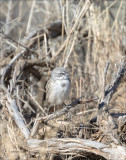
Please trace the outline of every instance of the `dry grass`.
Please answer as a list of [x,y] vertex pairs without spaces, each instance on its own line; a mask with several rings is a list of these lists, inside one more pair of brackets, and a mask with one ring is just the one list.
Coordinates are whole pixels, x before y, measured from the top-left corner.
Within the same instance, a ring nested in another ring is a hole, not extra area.
[[[39,1],[35,0],[31,1],[20,1],[9,0],[7,1],[1,0],[0,3],[1,8],[0,13],[1,17],[0,24],[0,36],[1,42],[0,46],[1,50],[0,55],[0,77],[1,79],[5,68],[11,61],[15,57],[23,51],[23,54],[20,55],[14,63],[11,70],[4,81],[7,90],[2,89],[2,83],[0,90],[0,104],[4,107],[1,107],[0,112],[0,159],[14,160],[19,159],[51,159],[49,155],[38,153],[30,152],[26,145],[26,141],[22,134],[13,121],[6,107],[8,102],[7,99],[7,92],[8,90],[11,98],[15,99],[20,111],[20,113],[27,127],[31,131],[34,124],[37,118],[47,115],[47,105],[45,101],[45,85],[50,75],[50,71],[57,66],[65,66],[68,70],[71,76],[72,88],[68,104],[81,96],[84,96],[83,100],[94,98],[96,97],[103,98],[104,86],[106,84],[112,79],[113,73],[117,71],[119,62],[126,54],[126,39],[125,35],[126,33],[124,20],[126,19],[124,12],[126,7],[125,2],[122,0],[119,2],[115,0],[111,1],[105,1],[104,4],[100,1],[96,2],[86,1],[66,1],[55,0],[53,1]],[[45,139],[57,137],[66,137],[90,139],[98,130],[97,126],[93,126],[88,122],[97,115],[97,108],[98,102],[93,102],[89,104],[80,104],[66,116],[64,116],[50,122],[48,126],[41,124],[34,138],[41,139]],[[126,101],[125,78],[123,78],[119,86],[117,91],[113,96],[109,104],[110,112],[113,113],[125,113]],[[109,66],[105,82],[104,75],[105,77],[104,70],[107,62],[109,62]],[[68,159],[68,157],[63,156],[62,159]],[[92,159],[91,155],[88,159]],[[7,35],[2,35],[2,32]],[[97,138],[100,142],[100,138]]]

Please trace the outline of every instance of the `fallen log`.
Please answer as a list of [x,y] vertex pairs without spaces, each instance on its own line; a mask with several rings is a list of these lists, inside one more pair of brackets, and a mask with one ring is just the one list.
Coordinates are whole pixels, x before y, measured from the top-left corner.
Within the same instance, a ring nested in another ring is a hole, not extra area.
[[120,160],[125,160],[126,156],[126,147],[121,146],[117,145],[118,146],[113,146],[98,142],[89,140],[82,139],[76,138],[64,138],[60,139],[54,138],[50,138],[52,139],[44,140],[31,139],[27,141],[28,145],[29,148],[33,151],[38,151],[46,153],[58,154],[67,155],[83,155],[83,156],[88,154],[93,153],[101,156],[107,159],[112,159],[117,160],[122,159]]

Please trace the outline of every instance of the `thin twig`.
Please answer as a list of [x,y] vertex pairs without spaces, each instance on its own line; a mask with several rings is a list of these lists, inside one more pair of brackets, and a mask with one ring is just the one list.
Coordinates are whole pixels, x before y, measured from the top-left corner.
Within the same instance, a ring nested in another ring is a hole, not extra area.
[[40,119],[44,121],[46,124],[46,122],[55,118],[57,118],[68,113],[71,108],[74,108],[74,105],[77,104],[84,104],[89,103],[97,99],[98,98],[95,98],[91,100],[84,101],[80,101],[81,97],[82,98],[84,97],[82,96],[79,98],[75,100],[75,101],[68,105],[64,108],[61,110],[54,113],[41,118]]

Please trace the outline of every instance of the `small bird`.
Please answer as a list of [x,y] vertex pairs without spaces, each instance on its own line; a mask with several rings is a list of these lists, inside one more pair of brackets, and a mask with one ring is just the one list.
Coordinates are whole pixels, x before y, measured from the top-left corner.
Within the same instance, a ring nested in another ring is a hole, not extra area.
[[71,84],[68,72],[67,71],[64,67],[58,67],[56,68],[52,71],[50,80],[47,82],[46,89],[46,99],[50,104],[51,105],[61,105],[63,104],[65,100],[67,100],[70,93],[71,85]]

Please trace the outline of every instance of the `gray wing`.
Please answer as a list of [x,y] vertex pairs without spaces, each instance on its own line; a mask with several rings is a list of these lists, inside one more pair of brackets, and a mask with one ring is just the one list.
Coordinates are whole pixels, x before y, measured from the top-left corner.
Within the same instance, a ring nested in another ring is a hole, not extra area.
[[47,83],[45,89],[46,87],[46,100],[48,101],[50,94],[50,93],[52,89],[52,80],[50,79]]

